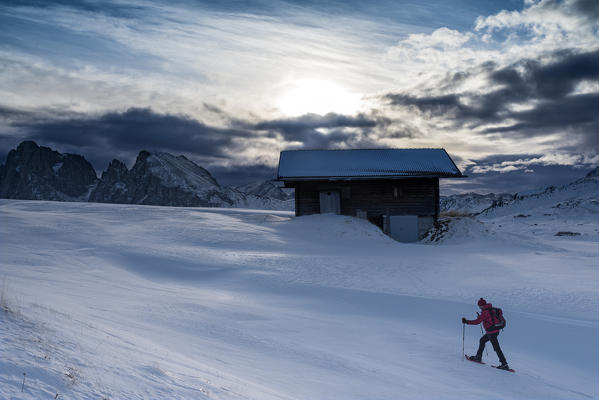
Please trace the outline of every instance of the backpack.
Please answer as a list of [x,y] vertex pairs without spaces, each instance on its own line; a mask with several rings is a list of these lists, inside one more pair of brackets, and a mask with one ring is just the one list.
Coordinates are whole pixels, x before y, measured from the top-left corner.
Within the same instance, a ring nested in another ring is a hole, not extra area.
[[494,308],[494,307],[489,309],[490,314],[493,319],[494,323],[491,327],[488,328],[488,330],[496,330],[505,328],[506,324],[506,320],[503,316],[502,309],[500,308]]

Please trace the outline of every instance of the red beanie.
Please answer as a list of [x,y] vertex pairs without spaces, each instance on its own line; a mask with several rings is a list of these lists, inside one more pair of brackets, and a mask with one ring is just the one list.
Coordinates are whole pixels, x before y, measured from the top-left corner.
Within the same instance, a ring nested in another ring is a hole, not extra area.
[[481,297],[478,301],[478,306],[481,307],[487,304],[487,302]]

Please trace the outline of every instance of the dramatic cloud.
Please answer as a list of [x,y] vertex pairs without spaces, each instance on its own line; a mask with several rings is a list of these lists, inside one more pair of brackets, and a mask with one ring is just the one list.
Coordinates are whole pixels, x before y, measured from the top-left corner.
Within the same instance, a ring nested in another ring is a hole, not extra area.
[[[235,119],[225,115],[230,127],[220,127],[203,123],[188,116],[157,113],[149,109],[132,108],[124,112],[112,112],[96,116],[67,114],[50,118],[48,110],[35,112],[23,112],[2,108],[0,115],[12,121],[11,126],[20,129],[19,140],[32,140],[64,151],[82,154],[92,161],[98,169],[103,169],[113,157],[121,157],[128,161],[132,160],[140,150],[161,151],[188,155],[197,162],[232,177],[236,175],[234,169],[244,164],[244,177],[253,171],[262,176],[273,171],[279,156],[277,151],[274,158],[252,149],[264,147],[267,153],[272,151],[272,147],[280,146],[280,150],[286,147],[307,148],[334,148],[361,140],[367,141],[368,133],[379,125],[389,123],[383,118],[370,118],[364,115],[354,117],[332,114],[321,116],[312,114],[294,118],[263,121],[256,123]],[[214,113],[223,114],[222,110],[210,105],[204,105]],[[237,163],[227,162],[237,155]],[[1,148],[5,155],[11,148]],[[248,156],[243,160],[244,152]]]
[[[551,101],[553,107],[560,105],[553,102],[575,103],[579,107],[586,105],[591,110],[597,110],[593,95],[577,95],[573,92],[580,83],[599,83],[599,51],[578,54],[562,51],[558,61],[545,65],[530,59],[523,59],[512,65],[485,73],[489,86],[498,88],[483,94],[476,92],[466,92],[424,97],[416,97],[405,94],[388,94],[383,97],[393,105],[414,106],[419,110],[436,116],[450,114],[456,125],[463,124],[463,119],[478,120],[478,124],[486,124],[517,117],[534,114],[534,112],[512,112],[512,105],[525,105],[532,101],[540,102],[540,107]],[[573,123],[571,115],[565,115],[568,124]],[[562,125],[554,117],[549,126],[557,122],[557,127]],[[588,119],[582,118],[580,123],[587,123]],[[589,112],[583,111],[585,115]]]
[[507,174],[521,174],[523,182],[544,171],[562,166],[573,174],[597,163],[599,122],[597,115],[599,99],[599,2],[591,0],[559,0],[482,2],[426,0],[399,4],[386,0],[373,5],[352,0],[344,2],[249,1],[232,3],[149,0],[124,2],[10,0],[0,4],[0,157],[26,137],[62,151],[83,154],[101,171],[114,156],[130,164],[141,149],[182,153],[228,180],[272,175],[281,150],[295,148],[445,147],[463,170],[477,178],[457,182],[463,189],[489,175],[502,185]]
[[[451,135],[463,161],[460,166],[466,168],[486,157],[492,157],[499,147],[520,157],[536,154],[560,154],[561,165],[573,166],[573,160],[583,159],[591,168],[599,153],[599,80],[599,3],[586,1],[527,1],[527,7],[519,11],[503,11],[492,16],[478,18],[474,31],[460,32],[442,28],[430,34],[411,35],[386,53],[390,62],[403,62],[406,72],[402,89],[380,96],[400,118],[411,118],[414,124],[429,136],[444,140]],[[525,168],[511,164],[504,169],[523,172]],[[420,71],[415,76],[411,71]]]

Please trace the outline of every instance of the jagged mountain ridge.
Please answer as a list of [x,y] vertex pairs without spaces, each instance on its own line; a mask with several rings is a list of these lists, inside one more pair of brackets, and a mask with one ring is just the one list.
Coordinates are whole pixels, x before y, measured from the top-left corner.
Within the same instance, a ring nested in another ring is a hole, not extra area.
[[31,141],[26,141],[10,152],[5,165],[0,165],[0,198],[66,201],[85,201],[111,203],[175,206],[230,207],[293,210],[293,202],[276,198],[245,193],[237,188],[221,186],[209,172],[184,156],[174,156],[168,153],[159,152],[153,153],[143,150],[139,154],[133,167],[129,170],[123,162],[116,159],[112,161],[99,179],[90,163],[81,156],[69,154],[62,154],[47,147],[41,147]]
[[523,213],[527,208],[534,208],[538,207],[551,208],[585,207],[592,210],[598,204],[599,190],[599,166],[578,180],[561,186],[550,186],[542,189],[520,192],[513,194],[506,193],[481,195],[473,192],[448,196],[440,196],[440,207],[443,212],[455,212],[475,214],[483,214],[498,213],[503,211],[507,213],[514,212],[514,208],[521,208]]
[[293,190],[287,189],[290,191],[285,191],[282,189],[280,184],[271,180],[261,181],[255,182],[240,186],[236,186],[236,189],[244,193],[251,194],[260,197],[266,197],[286,201],[294,199]]
[[550,214],[555,212],[566,213],[575,210],[578,212],[588,212],[594,214],[599,213],[599,167],[596,167],[583,177],[573,182],[559,186],[550,186],[544,189],[516,193],[512,199],[507,199],[496,202],[484,210],[480,212],[481,215],[492,216],[497,216],[506,215],[518,212],[525,216],[534,212]]
[[126,169],[125,165],[117,160],[113,160],[106,171],[102,175],[101,182],[91,194],[89,200],[97,202],[174,206],[230,207],[235,205],[235,199],[228,195],[227,189],[221,187],[208,171],[182,156],[177,157],[167,153],[141,151],[134,165],[130,171]]

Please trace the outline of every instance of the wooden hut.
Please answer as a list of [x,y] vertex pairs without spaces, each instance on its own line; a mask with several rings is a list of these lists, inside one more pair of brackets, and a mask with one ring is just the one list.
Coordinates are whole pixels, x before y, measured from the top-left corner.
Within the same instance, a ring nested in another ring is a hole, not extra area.
[[299,216],[320,213],[333,213],[367,218],[393,237],[402,241],[415,241],[422,237],[433,225],[439,214],[439,179],[463,177],[456,165],[444,149],[358,149],[356,150],[297,150],[281,152],[278,170],[278,180],[283,181],[286,187],[295,189],[295,215]]

